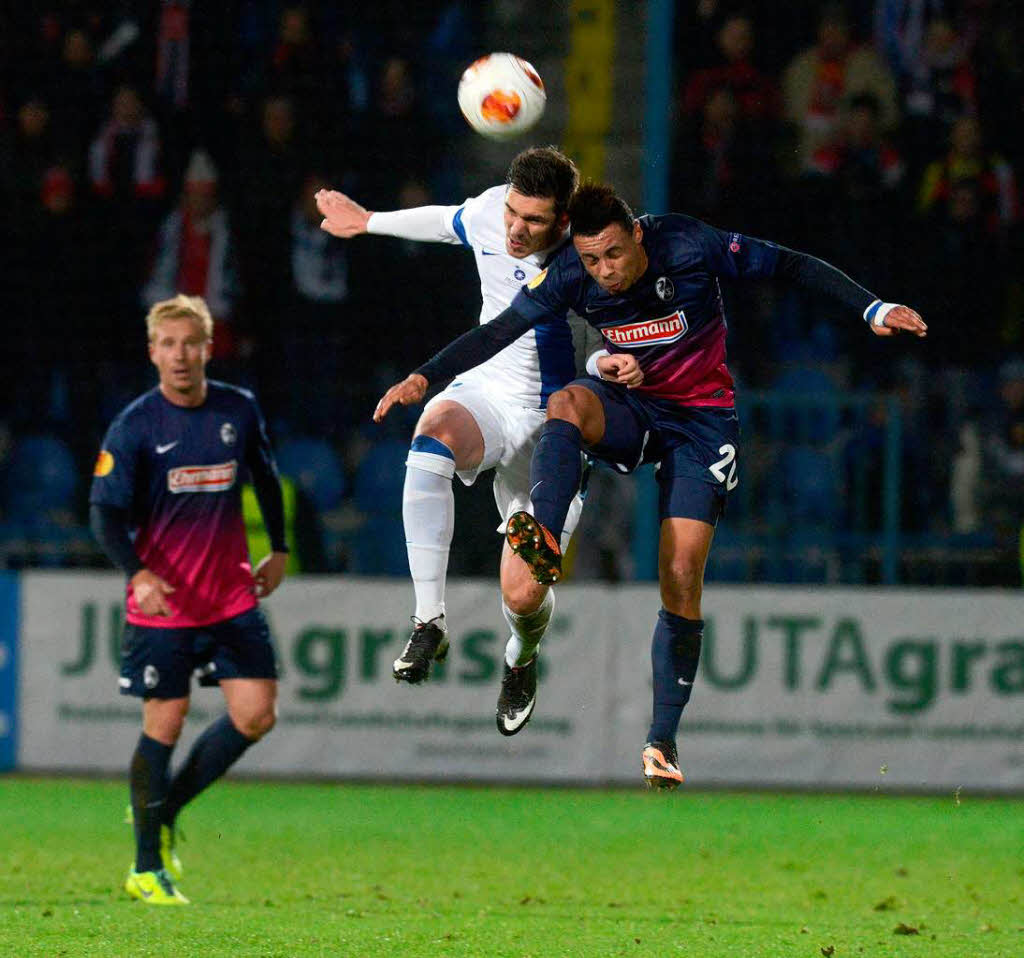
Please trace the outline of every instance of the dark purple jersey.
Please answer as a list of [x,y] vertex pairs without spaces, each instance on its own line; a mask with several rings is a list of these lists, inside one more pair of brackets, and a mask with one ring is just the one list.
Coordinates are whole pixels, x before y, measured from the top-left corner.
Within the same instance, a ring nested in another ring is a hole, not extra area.
[[571,245],[560,252],[551,265],[514,299],[512,309],[530,319],[563,317],[570,308],[600,330],[610,352],[635,354],[644,374],[644,382],[634,391],[685,406],[733,406],[733,381],[726,364],[726,319],[718,277],[749,279],[774,276],[780,248],[769,242],[719,230],[689,216],[672,215],[639,217],[649,266],[636,283],[621,294],[608,293],[590,277]]
[[169,628],[207,625],[228,619],[252,608],[257,603],[241,507],[242,468],[277,473],[263,419],[253,395],[246,390],[209,380],[206,399],[198,408],[173,405],[155,388],[135,400],[119,414],[108,429],[94,472],[90,503],[126,510],[136,534],[134,548],[144,565],[176,588],[166,599],[172,610],[171,616],[146,616],[137,608],[129,582],[127,600],[127,620],[135,624]]

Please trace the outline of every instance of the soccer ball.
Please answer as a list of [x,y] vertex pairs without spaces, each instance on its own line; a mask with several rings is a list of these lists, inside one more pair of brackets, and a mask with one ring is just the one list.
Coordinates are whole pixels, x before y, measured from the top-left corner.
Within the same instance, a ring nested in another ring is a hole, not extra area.
[[488,138],[499,140],[511,139],[524,133],[535,125],[545,111],[546,99],[544,84],[538,73],[529,62],[511,53],[495,52],[478,59],[463,72],[458,89],[458,100],[461,111],[469,124],[475,131]]

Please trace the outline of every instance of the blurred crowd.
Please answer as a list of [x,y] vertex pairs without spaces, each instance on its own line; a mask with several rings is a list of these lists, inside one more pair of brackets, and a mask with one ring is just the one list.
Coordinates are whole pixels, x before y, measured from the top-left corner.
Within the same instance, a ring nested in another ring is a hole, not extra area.
[[[154,0],[149,3],[40,2],[0,4],[0,305],[9,323],[0,421],[0,566],[97,562],[83,519],[89,467],[107,423],[128,400],[151,385],[142,318],[147,305],[180,291],[204,295],[218,321],[210,374],[255,388],[294,486],[304,569],[402,573],[401,466],[414,412],[369,429],[368,412],[384,386],[467,326],[479,309],[473,262],[458,249],[383,239],[342,244],[321,232],[312,194],[323,185],[344,189],[373,210],[456,201],[466,194],[467,132],[452,95],[461,68],[479,52],[485,9],[464,0],[359,3]],[[1022,116],[1024,17],[1012,0],[853,0],[845,5],[797,0],[784,6],[693,0],[677,5],[676,88],[670,206],[722,227],[762,236],[827,258],[884,298],[914,305],[931,326],[926,343],[882,343],[831,306],[771,286],[732,293],[731,364],[742,387],[781,431],[762,430],[761,478],[783,501],[813,502],[814,490],[786,490],[783,466],[826,477],[817,494],[835,504],[806,527],[879,531],[885,522],[877,480],[895,407],[901,431],[901,532],[999,558],[987,581],[1017,583],[1016,551],[1024,509],[1024,360],[1024,297],[1018,179],[1024,164]],[[796,437],[817,459],[793,459],[787,415],[794,395],[850,429]],[[613,578],[630,576],[629,522],[580,561],[580,571]],[[453,552],[453,573],[493,567],[493,543],[470,544]],[[494,507],[479,492],[464,506],[460,528],[489,528]],[[767,518],[738,504],[736,528],[765,534]],[[735,578],[788,577],[747,563]],[[858,516],[835,514],[843,501],[857,503]]]
[[[984,580],[1017,585],[1024,490],[1024,280],[1019,178],[1024,167],[1024,8],[1011,0],[857,0],[766,5],[701,0],[678,5],[676,112],[671,205],[723,228],[759,235],[830,260],[882,298],[916,307],[930,325],[927,341],[895,343],[872,337],[835,307],[769,286],[744,295],[733,310],[729,363],[746,387],[797,393],[887,396],[897,401],[902,440],[901,527],[907,542],[919,537],[924,551],[946,544],[966,554],[991,550],[996,566]],[[837,485],[847,502],[856,499],[851,473],[863,455],[880,467],[885,420],[893,415],[879,404],[853,444],[830,455]],[[881,526],[868,506],[867,528]]]

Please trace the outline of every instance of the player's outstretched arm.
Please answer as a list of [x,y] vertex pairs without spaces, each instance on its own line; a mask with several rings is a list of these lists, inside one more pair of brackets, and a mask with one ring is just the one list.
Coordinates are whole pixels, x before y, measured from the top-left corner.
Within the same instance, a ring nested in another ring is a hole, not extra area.
[[811,255],[778,246],[776,274],[806,288],[834,297],[859,310],[875,335],[890,336],[900,332],[907,332],[924,339],[928,328],[918,313],[907,306],[884,302],[834,266]]
[[354,200],[339,191],[321,189],[315,195],[316,203],[318,210],[324,218],[320,225],[323,230],[338,238],[347,239],[367,232],[367,226],[371,213]]
[[396,405],[411,405],[420,402],[423,398],[429,384],[425,377],[414,372],[400,382],[390,387],[379,401],[373,415],[373,421],[379,423],[384,419],[391,408]]
[[394,405],[410,405],[421,401],[430,383],[445,381],[488,360],[529,330],[543,317],[529,319],[510,306],[489,322],[475,327],[458,337],[402,381],[392,386],[379,401],[373,416],[374,422],[381,422]]

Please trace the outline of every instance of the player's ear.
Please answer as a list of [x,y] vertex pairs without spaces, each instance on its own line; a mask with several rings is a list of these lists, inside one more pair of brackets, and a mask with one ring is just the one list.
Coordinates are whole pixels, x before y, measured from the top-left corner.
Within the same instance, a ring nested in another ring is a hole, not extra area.
[[640,220],[634,220],[633,227],[633,239],[635,243],[639,244],[642,242],[643,234],[643,230],[639,221]]
[[564,211],[556,217],[556,226],[559,230],[564,232],[569,226],[570,219],[567,211]]

